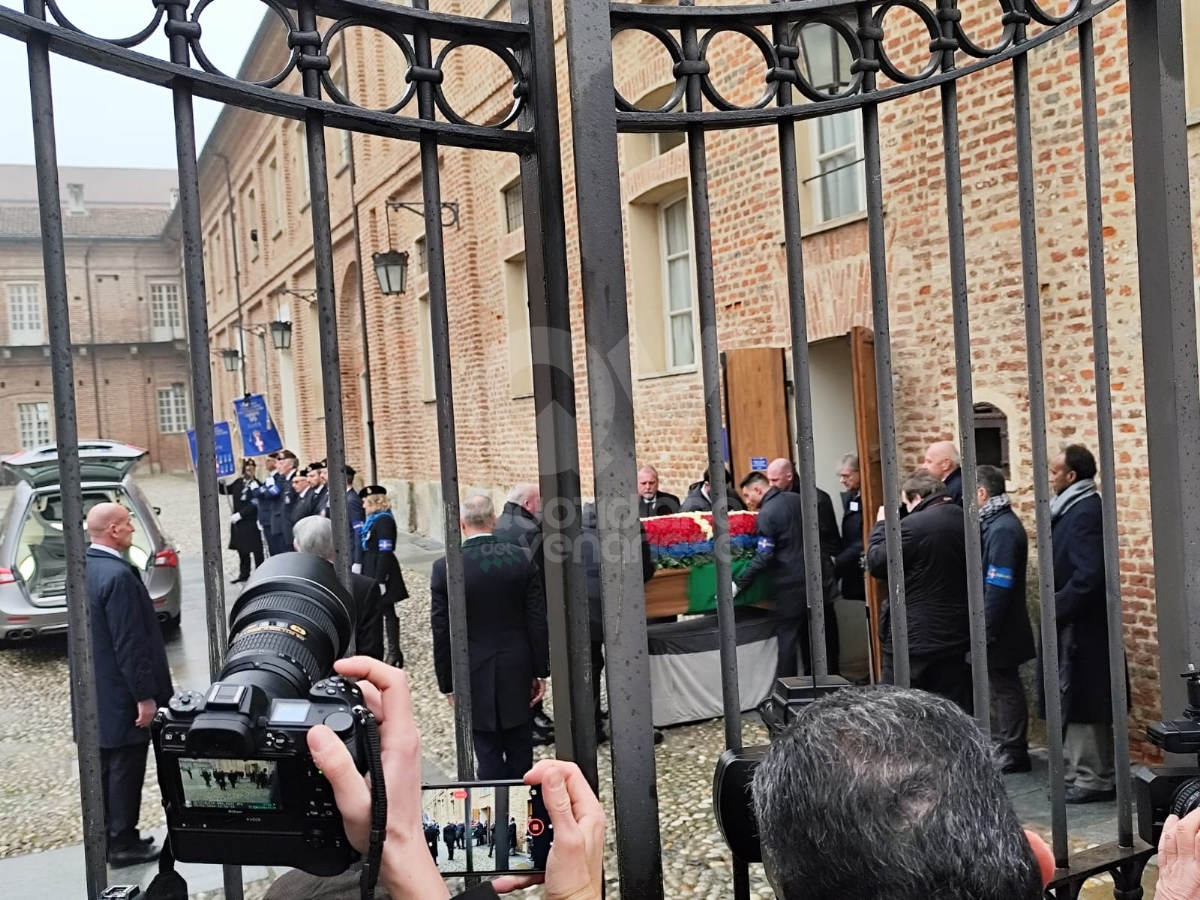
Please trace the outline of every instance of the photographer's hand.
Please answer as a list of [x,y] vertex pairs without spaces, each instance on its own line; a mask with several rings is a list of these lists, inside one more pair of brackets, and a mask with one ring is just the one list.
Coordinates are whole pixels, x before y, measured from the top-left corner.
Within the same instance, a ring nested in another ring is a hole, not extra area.
[[605,823],[605,814],[602,806],[576,764],[557,760],[542,760],[523,778],[526,784],[542,786],[544,800],[554,831],[554,840],[551,847],[544,876],[503,876],[492,882],[497,893],[505,893],[539,883],[545,883],[544,900],[601,900]]
[[1193,900],[1200,895],[1200,841],[1197,834],[1200,829],[1200,810],[1195,810],[1181,820],[1175,815],[1169,816],[1164,823],[1159,845],[1158,863],[1160,875],[1155,891],[1156,900]]
[[[337,673],[358,679],[366,704],[378,721],[388,806],[387,827],[380,878],[393,900],[441,900],[450,896],[425,843],[421,819],[420,746],[412,712],[411,697],[404,671],[366,657],[355,657],[334,663]],[[309,731],[308,744],[314,760],[332,786],[337,806],[342,815],[348,840],[362,853],[367,849],[371,807],[369,788],[342,741],[323,724]]]

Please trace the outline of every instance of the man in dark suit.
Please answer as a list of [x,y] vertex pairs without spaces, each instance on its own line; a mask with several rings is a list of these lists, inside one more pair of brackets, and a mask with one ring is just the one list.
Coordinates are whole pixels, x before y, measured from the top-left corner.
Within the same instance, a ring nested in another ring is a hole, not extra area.
[[[701,481],[690,484],[688,492],[681,505],[680,512],[712,512],[712,500],[711,485],[709,479],[709,470],[705,469]],[[731,473],[727,468],[725,472],[726,484],[726,493],[729,511],[741,511],[745,508],[742,499],[737,495],[736,486]]]
[[841,596],[845,599],[863,601],[866,597],[862,559],[864,552],[864,539],[860,468],[857,454],[846,454],[839,465],[838,476],[845,490],[841,494],[843,513],[841,525],[841,547],[835,559],[835,573],[840,581]]
[[1065,725],[1064,752],[1067,762],[1066,802],[1076,804],[1110,800],[1115,797],[1114,762],[1107,623],[1106,571],[1104,566],[1102,504],[1095,482],[1097,467],[1093,455],[1082,445],[1070,445],[1050,462],[1050,483],[1055,495],[1051,503],[1053,561],[1062,718]]
[[[473,494],[462,503],[460,518],[463,538],[463,555],[473,736],[480,780],[519,779],[533,766],[532,706],[544,696],[549,659],[545,599],[538,571],[527,550],[494,537],[495,513],[490,498]],[[452,673],[446,562],[444,557],[434,562],[431,577],[431,617],[435,669],[440,690],[453,703],[454,686]]]
[[291,518],[293,525],[301,519],[314,514],[317,500],[316,486],[320,480],[308,466],[296,472],[293,478],[293,489],[297,495],[292,507]]
[[116,503],[101,503],[89,510],[86,526],[92,543],[87,552],[87,578],[100,744],[108,861],[113,867],[135,865],[156,859],[159,852],[151,840],[141,838],[137,827],[150,737],[149,727],[158,707],[170,701],[173,690],[164,644],[151,599],[142,578],[124,555],[132,543],[134,527],[128,510]]
[[979,465],[977,469],[977,497],[980,514],[989,682],[997,713],[1000,758],[998,762],[1003,774],[1031,771],[1027,735],[1028,707],[1018,666],[1035,657],[1035,646],[1026,603],[1026,574],[1028,555],[1028,536],[1024,526],[1011,507],[1002,470],[988,465]]
[[943,481],[949,495],[961,507],[963,500],[963,489],[961,468],[961,455],[956,445],[950,441],[939,441],[930,445],[926,452],[922,467]]
[[448,859],[453,860],[454,856],[454,852],[457,842],[457,826],[453,823],[447,822],[442,829],[442,836],[447,849]]
[[675,514],[680,512],[681,506],[679,498],[675,495],[659,491],[659,476],[654,467],[648,465],[640,468],[637,473],[639,501],[639,517],[644,518]]

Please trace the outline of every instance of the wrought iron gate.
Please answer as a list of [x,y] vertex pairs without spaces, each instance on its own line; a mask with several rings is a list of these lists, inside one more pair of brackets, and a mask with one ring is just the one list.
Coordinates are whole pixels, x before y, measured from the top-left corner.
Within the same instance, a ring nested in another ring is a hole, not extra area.
[[[958,133],[959,78],[989,66],[1008,65],[1012,77],[1034,465],[1047,458],[1028,53],[1072,33],[1078,41],[1101,471],[1114,471],[1093,20],[1116,0],[1076,0],[1056,14],[1029,0],[1000,0],[1001,38],[987,49],[969,39],[954,0],[812,1],[722,7],[567,2],[565,10],[576,182],[589,187],[577,195],[593,464],[601,541],[618,551],[601,562],[608,667],[619,876],[627,899],[663,896],[643,591],[636,559],[635,432],[617,141],[618,132],[685,132],[687,139],[709,466],[714,497],[725,497],[706,136],[716,129],[777,126],[809,590],[820,595],[812,409],[794,121],[857,109],[862,119],[884,491],[896,497],[900,479],[894,408],[880,142],[880,104],[928,89],[940,93],[958,407],[963,451],[975,707],[987,711],[988,692],[975,482],[969,304]],[[580,536],[580,473],[551,0],[513,0],[511,23],[430,12],[427,0],[405,7],[369,0],[262,0],[286,27],[290,55],[285,71],[262,83],[241,82],[218,71],[203,53],[202,14],[211,1],[158,0],[147,28],[125,39],[103,40],[77,30],[53,0],[25,0],[24,14],[0,7],[0,32],[27,44],[62,485],[79,488],[80,474],[49,59],[51,51],[173,91],[212,672],[217,673],[226,647],[206,306],[192,98],[198,96],[304,122],[307,138],[332,516],[345,522],[345,452],[324,129],[329,126],[420,144],[456,684],[467,685],[463,570],[458,529],[459,492],[438,162],[438,146],[496,150],[520,156],[541,490],[566,513],[546,520],[547,545],[570,548]],[[1180,9],[1172,0],[1127,0],[1142,318],[1164,712],[1184,705],[1172,675],[1200,645],[1200,544],[1189,538],[1200,525],[1200,470],[1188,464],[1200,437]],[[1133,837],[1121,656],[1121,605],[1115,496],[1106,493],[1104,515],[1118,776],[1118,842],[1088,857],[1068,859],[1058,692],[1051,689],[1048,716],[1057,897],[1075,897],[1085,875],[1110,870],[1130,888],[1149,854]],[[589,663],[586,585],[574,553],[546,553],[559,755],[577,760],[593,785],[598,777]],[[97,730],[91,668],[86,602],[81,495],[63,490],[65,528],[89,897],[96,898],[105,881]],[[400,103],[384,113],[356,107],[328,74],[330,40],[352,24],[376,28],[396,42],[406,56],[408,86]],[[442,64],[451,46],[478,45],[499,55],[513,75],[515,103],[508,117],[489,126],[473,125],[454,112],[442,90]],[[673,61],[674,92],[661,110],[641,111],[613,93],[612,40],[630,29],[660,41]],[[761,52],[766,74],[758,102],[739,108],[720,95],[710,76],[709,46],[722,31],[743,36]],[[741,742],[730,558],[716,561],[726,743]],[[851,55],[850,79],[831,88],[814,83],[800,61],[802,31],[810,25],[831,30]],[[887,14],[896,7],[914,13],[929,36],[929,62],[916,74],[899,70],[886,53]],[[887,515],[892,635],[899,683],[909,678],[898,516]],[[1043,633],[1055,632],[1047,479],[1034,477]],[[456,706],[459,776],[473,774],[469,697],[463,691]],[[134,50],[160,27],[170,40],[169,62]],[[347,530],[335,529],[339,573],[349,575]],[[734,896],[749,896],[748,868],[734,862]],[[1043,661],[1048,685],[1057,685],[1056,648],[1048,642]],[[718,501],[713,518],[718,547],[728,534],[727,512]],[[303,77],[303,97],[275,89],[297,69]],[[227,897],[241,897],[240,871],[226,870]],[[815,640],[815,672],[827,670],[822,640]],[[810,611],[815,633],[823,633],[823,608]]]

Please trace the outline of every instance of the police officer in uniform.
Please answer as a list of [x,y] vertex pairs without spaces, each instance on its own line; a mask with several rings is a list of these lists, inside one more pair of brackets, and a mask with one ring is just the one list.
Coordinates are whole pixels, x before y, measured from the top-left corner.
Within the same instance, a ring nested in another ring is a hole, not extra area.
[[409,597],[399,563],[394,553],[398,532],[385,487],[378,485],[371,485],[364,488],[360,493],[366,517],[361,530],[362,575],[373,580],[382,597],[382,612],[387,646],[383,658],[386,663],[403,668],[403,657],[399,637],[399,622],[394,604]]

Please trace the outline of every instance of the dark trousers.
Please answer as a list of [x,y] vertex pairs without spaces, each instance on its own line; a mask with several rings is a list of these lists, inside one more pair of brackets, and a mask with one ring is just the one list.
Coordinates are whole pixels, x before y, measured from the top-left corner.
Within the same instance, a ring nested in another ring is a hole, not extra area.
[[[827,662],[827,671],[829,675],[840,675],[840,637],[835,605],[827,603],[824,608],[824,621],[825,643]],[[811,649],[809,634],[809,618],[805,616],[800,619],[800,631],[798,637],[804,666],[806,674],[811,674]]]
[[261,567],[264,557],[261,545],[257,548],[250,551],[238,551],[239,559],[239,579],[245,581],[251,573],[251,561],[253,557],[253,568]]
[[1018,666],[989,668],[989,682],[996,709],[997,727],[994,735],[998,740],[1000,751],[1016,759],[1025,759],[1028,755],[1027,727],[1028,719],[1027,701]]
[[474,745],[478,763],[477,779],[484,780],[521,779],[533,766],[532,724],[526,723],[520,726],[499,731],[473,730]]
[[[915,658],[910,659],[910,684],[912,688],[923,690],[944,697],[957,705],[969,714],[973,713],[971,669],[961,654],[947,657]],[[893,654],[885,647],[881,682],[888,684],[895,684]]]
[[139,838],[138,823],[149,744],[141,743],[113,748],[101,748],[101,772],[105,819],[109,851],[134,849]]

